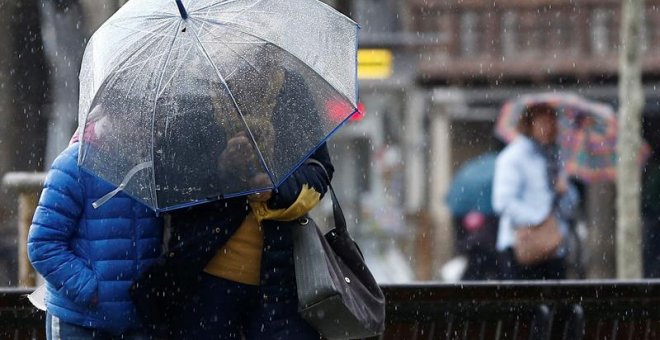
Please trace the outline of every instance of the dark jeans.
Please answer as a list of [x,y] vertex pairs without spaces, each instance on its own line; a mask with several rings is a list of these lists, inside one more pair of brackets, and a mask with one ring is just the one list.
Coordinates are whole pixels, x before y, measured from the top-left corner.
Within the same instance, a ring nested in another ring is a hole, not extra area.
[[152,338],[141,333],[135,332],[131,332],[118,335],[113,335],[102,331],[84,327],[69,323],[64,322],[50,313],[46,313],[46,336],[48,340],[86,340],[90,339],[107,340],[141,340],[152,339]]
[[498,259],[500,271],[500,280],[549,280],[566,279],[566,266],[563,258],[554,258],[544,262],[529,266],[525,266],[518,263],[515,258],[514,252],[512,248],[508,248],[504,251],[499,253]]
[[645,278],[660,278],[660,217],[652,217],[648,216],[644,218],[643,231],[643,269]]
[[319,339],[319,334],[300,317],[297,310],[298,306],[296,298],[272,301],[260,291],[260,287],[243,284],[209,275],[204,273],[200,285],[191,302],[190,306],[186,307],[181,319],[181,323],[178,327],[176,338],[189,339],[240,339],[244,336],[246,340],[253,339]]
[[486,251],[479,249],[468,251],[466,254],[468,261],[467,267],[463,275],[462,280],[466,280],[470,281],[477,280],[490,280],[499,278],[498,273],[498,259],[497,261],[498,254],[493,251]]
[[494,216],[485,215],[484,223],[476,229],[469,230],[464,224],[464,216],[458,216],[454,217],[454,224],[456,227],[456,235],[455,248],[457,252],[466,256],[468,260],[467,268],[461,280],[489,280],[498,278],[498,254],[496,248],[496,243],[499,219]]

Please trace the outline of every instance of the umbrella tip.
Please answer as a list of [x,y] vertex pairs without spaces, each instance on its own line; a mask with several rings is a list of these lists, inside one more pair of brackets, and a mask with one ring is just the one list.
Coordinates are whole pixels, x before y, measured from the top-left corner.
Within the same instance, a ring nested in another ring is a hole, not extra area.
[[184,20],[188,18],[188,14],[182,2],[182,0],[175,0],[176,3],[181,16]]

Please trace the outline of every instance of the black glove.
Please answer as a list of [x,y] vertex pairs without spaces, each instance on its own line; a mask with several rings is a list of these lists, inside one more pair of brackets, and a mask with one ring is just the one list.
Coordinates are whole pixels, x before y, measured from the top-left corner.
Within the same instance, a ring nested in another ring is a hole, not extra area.
[[321,194],[321,198],[326,192],[334,171],[326,146],[324,145],[310,157],[318,161],[323,164],[323,168],[317,164],[309,163],[304,163],[288,178],[278,187],[275,194],[267,203],[269,209],[285,209],[292,205],[297,199],[304,185],[306,184]]

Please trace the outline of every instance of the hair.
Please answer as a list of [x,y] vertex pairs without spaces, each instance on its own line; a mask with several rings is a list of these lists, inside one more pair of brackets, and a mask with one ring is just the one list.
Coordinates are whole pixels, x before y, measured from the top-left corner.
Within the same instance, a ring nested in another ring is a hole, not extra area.
[[245,124],[249,127],[257,145],[267,161],[273,161],[275,141],[275,130],[272,121],[275,109],[278,103],[278,96],[283,89],[285,78],[285,70],[278,59],[264,49],[260,49],[255,54],[255,63],[246,63],[239,66],[227,79],[228,90],[232,93],[241,111],[241,115],[236,112],[233,102],[227,98],[217,95],[225,91],[216,89],[223,87],[216,82],[210,88],[216,90],[209,94],[216,118],[223,128],[228,140],[237,133],[245,130]]
[[557,117],[557,113],[555,109],[550,105],[546,103],[535,103],[527,106],[521,115],[517,125],[517,131],[522,134],[528,137],[531,137],[532,129],[533,124],[537,117],[548,115],[553,117]]

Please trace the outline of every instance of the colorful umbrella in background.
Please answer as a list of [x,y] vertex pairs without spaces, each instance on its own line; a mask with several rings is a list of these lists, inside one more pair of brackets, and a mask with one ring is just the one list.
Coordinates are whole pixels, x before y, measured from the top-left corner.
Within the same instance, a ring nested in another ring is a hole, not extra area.
[[[516,126],[521,115],[529,105],[544,103],[550,105],[558,112],[559,140],[564,167],[568,174],[587,183],[599,181],[611,181],[615,179],[617,128],[617,120],[615,112],[609,105],[589,100],[583,97],[569,93],[542,93],[522,96],[506,102],[502,108],[496,124],[495,132],[498,137],[506,142],[512,141],[517,135]],[[640,164],[645,162],[650,153],[650,147],[644,142],[638,156]]]

